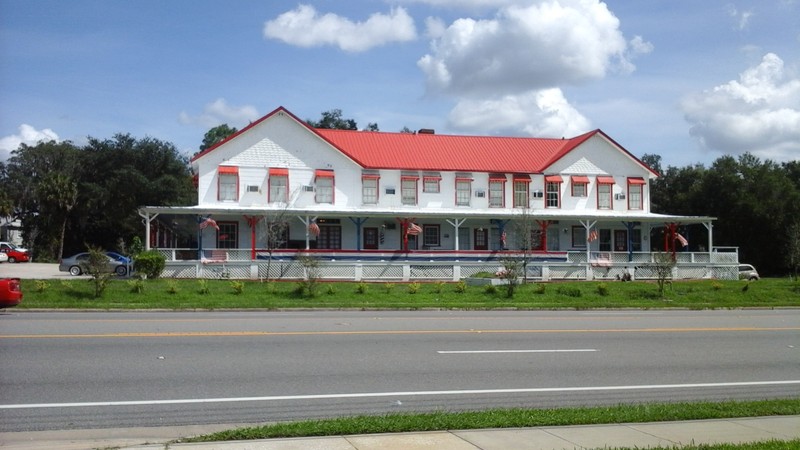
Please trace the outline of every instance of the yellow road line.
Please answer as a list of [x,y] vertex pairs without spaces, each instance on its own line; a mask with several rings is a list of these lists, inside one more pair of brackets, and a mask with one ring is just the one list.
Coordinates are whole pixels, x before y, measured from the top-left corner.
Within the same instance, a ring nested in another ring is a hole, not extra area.
[[673,333],[696,332],[765,332],[788,331],[800,331],[800,327],[769,327],[765,328],[751,327],[736,327],[718,328],[643,328],[621,329],[567,329],[563,330],[553,329],[503,330],[481,330],[477,329],[447,330],[384,330],[372,331],[368,330],[356,331],[223,331],[191,332],[130,332],[95,334],[30,334],[0,335],[0,339],[53,339],[76,338],[131,338],[174,337],[242,337],[265,336],[335,336],[358,335],[412,335],[435,334],[531,334],[562,333]]

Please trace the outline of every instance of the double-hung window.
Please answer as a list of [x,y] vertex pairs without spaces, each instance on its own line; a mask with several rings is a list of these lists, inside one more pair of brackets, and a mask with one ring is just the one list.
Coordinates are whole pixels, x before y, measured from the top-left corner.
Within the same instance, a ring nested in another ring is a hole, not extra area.
[[269,168],[269,196],[268,200],[270,203],[277,202],[288,202],[288,169],[284,168]]
[[585,197],[587,196],[589,180],[587,176],[571,176],[571,180],[572,194],[573,197]]
[[513,182],[513,208],[528,208],[530,205],[529,195],[530,177],[529,175],[514,175]]
[[379,175],[375,174],[362,174],[362,203],[365,204],[374,205],[378,203],[379,195]]
[[561,185],[564,180],[558,175],[545,176],[545,204],[546,208],[560,208]]
[[440,193],[440,187],[441,175],[423,175],[423,193]]
[[614,178],[609,176],[597,176],[597,205],[598,209],[613,209],[612,193],[614,181]]
[[219,166],[218,171],[218,201],[238,201],[238,192],[239,182],[238,167],[234,166]]
[[645,183],[644,178],[636,177],[628,178],[628,208],[632,210],[639,210],[643,209],[643,191]]
[[417,190],[418,176],[401,176],[401,201],[403,205],[417,205]]
[[436,224],[432,224],[430,225],[426,224],[422,226],[423,230],[423,245],[427,247],[437,247],[441,245],[440,236],[440,225]]
[[315,175],[315,199],[316,203],[327,203],[334,204],[334,171],[330,170],[316,170]]
[[490,174],[489,179],[489,207],[494,207],[501,208],[505,206],[504,201],[504,196],[506,177],[504,174]]
[[456,206],[470,206],[471,188],[472,178],[462,175],[457,175],[455,183],[456,185]]

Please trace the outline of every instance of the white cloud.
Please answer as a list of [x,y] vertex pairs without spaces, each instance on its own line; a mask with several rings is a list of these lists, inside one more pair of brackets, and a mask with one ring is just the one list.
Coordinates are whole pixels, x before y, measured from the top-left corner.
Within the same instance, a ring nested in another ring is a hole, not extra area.
[[427,77],[430,92],[462,95],[500,95],[554,87],[565,83],[572,84],[603,77],[616,67],[631,71],[633,67],[626,57],[627,44],[619,28],[620,22],[609,10],[606,5],[598,0],[548,0],[525,6],[509,5],[500,9],[494,18],[481,20],[464,18],[454,21],[439,38],[432,42],[432,50],[418,61],[418,65]]
[[750,10],[743,11],[739,11],[733,4],[727,5],[727,10],[730,17],[736,20],[736,28],[739,30],[743,30],[748,27],[750,18],[755,14]]
[[321,14],[311,5],[299,5],[296,9],[283,13],[276,18],[266,22],[263,31],[266,38],[277,39],[289,44],[304,47],[311,47],[327,45],[337,46],[344,51],[360,52],[392,42],[410,41],[416,39],[416,31],[413,19],[402,7],[394,8],[387,14],[375,13],[363,22],[355,22],[332,13]]
[[209,129],[225,123],[231,126],[241,126],[260,117],[255,107],[248,105],[236,107],[228,105],[226,99],[220,98],[204,106],[203,113],[197,116],[190,116],[187,112],[183,111],[179,114],[179,122],[186,125],[198,125]]
[[537,91],[532,91],[519,95],[509,95],[487,100],[461,100],[449,115],[450,124],[455,128],[477,133],[494,132],[509,134],[517,134],[521,131],[525,134],[538,137],[571,137],[587,131],[592,127],[589,121],[567,102],[559,88],[553,88]]
[[36,130],[33,126],[26,124],[19,125],[19,134],[12,135],[0,138],[0,161],[4,161],[9,157],[11,152],[18,149],[21,144],[31,145],[35,145],[40,142],[45,141],[59,141],[58,135],[51,129]]
[[757,66],[747,69],[735,80],[686,98],[682,104],[686,119],[691,123],[690,134],[696,138],[707,148],[731,154],[750,152],[759,157],[780,161],[797,159],[800,155],[800,78],[790,76],[784,68],[784,63],[776,54],[768,53]]

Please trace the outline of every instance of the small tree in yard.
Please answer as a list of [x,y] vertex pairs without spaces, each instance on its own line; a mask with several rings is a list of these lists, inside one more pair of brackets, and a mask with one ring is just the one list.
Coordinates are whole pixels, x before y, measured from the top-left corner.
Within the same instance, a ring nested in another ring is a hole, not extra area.
[[800,222],[795,222],[788,228],[787,262],[789,266],[789,269],[793,271],[795,280],[798,280],[798,271],[800,271]]
[[671,282],[673,269],[676,265],[676,262],[672,254],[660,252],[653,253],[654,261],[654,269],[656,273],[658,288],[659,286],[659,295],[664,298],[666,284]]
[[519,259],[511,258],[507,258],[502,261],[504,267],[496,273],[497,277],[506,281],[506,298],[512,298],[519,283],[520,273],[523,266]]
[[302,288],[306,296],[311,298],[315,297],[318,293],[320,273],[319,260],[312,256],[303,254],[298,256],[298,260],[304,269],[304,279],[301,283]]
[[101,297],[113,273],[110,269],[109,258],[101,247],[87,246],[89,255],[86,271],[91,277],[91,280],[94,285],[94,297],[97,298]]

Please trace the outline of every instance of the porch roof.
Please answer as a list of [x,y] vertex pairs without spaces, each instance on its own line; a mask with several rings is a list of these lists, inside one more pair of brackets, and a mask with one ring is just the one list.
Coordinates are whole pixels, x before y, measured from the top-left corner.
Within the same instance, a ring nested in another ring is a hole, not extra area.
[[201,205],[197,206],[146,206],[139,209],[144,214],[201,215],[226,215],[255,216],[283,214],[292,216],[337,217],[365,217],[388,218],[405,217],[453,219],[457,218],[490,219],[520,219],[526,215],[533,220],[592,220],[605,221],[616,220],[629,222],[656,223],[664,223],[675,222],[684,224],[693,223],[702,223],[714,221],[717,217],[701,216],[686,216],[650,213],[638,211],[591,211],[579,213],[572,211],[549,209],[502,209],[498,208],[484,209],[467,208],[461,209],[441,209],[431,208],[421,209],[413,207],[401,208],[339,208],[335,209],[325,208],[302,208],[281,206],[235,207],[224,208]]

